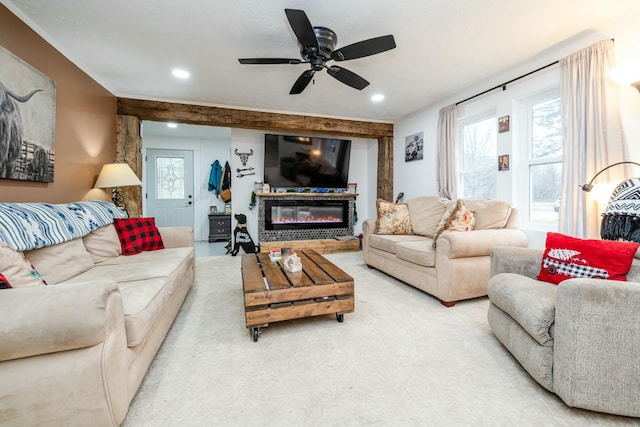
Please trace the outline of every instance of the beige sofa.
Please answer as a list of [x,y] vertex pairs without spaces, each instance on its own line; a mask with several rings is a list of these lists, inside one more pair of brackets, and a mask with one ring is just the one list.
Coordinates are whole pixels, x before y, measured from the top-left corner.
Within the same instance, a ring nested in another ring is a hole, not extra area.
[[417,197],[407,202],[414,235],[388,235],[376,234],[376,219],[368,219],[363,224],[363,254],[365,263],[371,268],[375,268],[434,296],[444,305],[448,307],[452,306],[458,301],[487,295],[487,285],[490,275],[490,249],[497,245],[503,246],[526,247],[527,241],[525,234],[518,227],[518,211],[508,203],[503,201],[483,199],[464,199],[465,206],[474,213],[475,227],[473,231],[446,231],[437,237],[436,248],[432,247],[434,234],[445,212],[452,208],[455,202],[438,197]]
[[640,349],[640,251],[636,253],[627,276],[628,282],[611,280],[576,278],[565,280],[558,285],[536,280],[542,264],[543,249],[511,248],[496,247],[492,251],[492,276],[489,282],[488,293],[490,301],[488,321],[495,336],[533,378],[546,389],[555,393],[569,406],[627,416],[640,417],[640,370],[638,360]]
[[124,420],[130,403],[192,285],[195,273],[194,236],[191,227],[171,227],[159,229],[165,248],[127,256],[121,254],[120,243],[113,225],[105,225],[82,237],[23,253],[49,285],[0,290],[0,312],[3,316],[0,332],[0,426],[118,426]]

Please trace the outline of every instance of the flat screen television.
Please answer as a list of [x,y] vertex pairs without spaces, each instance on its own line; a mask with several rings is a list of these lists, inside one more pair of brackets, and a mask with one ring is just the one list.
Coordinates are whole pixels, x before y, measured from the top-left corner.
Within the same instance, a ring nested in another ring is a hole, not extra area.
[[264,171],[264,182],[274,187],[347,188],[349,167],[351,140],[302,136],[265,134]]

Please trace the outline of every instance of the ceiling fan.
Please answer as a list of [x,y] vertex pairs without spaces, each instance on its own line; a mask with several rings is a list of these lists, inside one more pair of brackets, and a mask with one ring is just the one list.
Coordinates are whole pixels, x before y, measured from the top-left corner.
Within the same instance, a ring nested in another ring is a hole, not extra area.
[[295,9],[285,9],[286,16],[300,44],[300,52],[302,59],[280,58],[249,58],[239,59],[240,64],[310,64],[310,68],[300,75],[290,90],[290,94],[300,94],[308,85],[316,72],[326,69],[329,75],[341,82],[356,89],[361,90],[370,84],[369,82],[360,76],[342,67],[335,65],[325,65],[329,60],[342,61],[360,58],[384,52],[396,47],[395,41],[392,35],[387,35],[361,41],[335,50],[337,39],[335,32],[325,27],[313,27],[304,11]]

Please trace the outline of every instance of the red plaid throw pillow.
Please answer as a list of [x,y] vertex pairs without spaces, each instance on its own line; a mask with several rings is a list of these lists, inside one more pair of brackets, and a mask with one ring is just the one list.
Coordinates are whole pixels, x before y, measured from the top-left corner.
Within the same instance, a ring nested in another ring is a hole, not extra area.
[[131,255],[139,253],[143,251],[151,251],[165,248],[164,247],[162,239],[157,227],[156,227],[154,218],[128,218],[124,219],[114,219],[114,225],[120,241],[123,255]]
[[571,278],[593,278],[626,281],[626,276],[631,266],[635,253],[640,245],[638,243],[617,241],[580,239],[558,233],[547,233],[546,246],[543,256],[541,269],[537,277],[540,280],[556,284]]

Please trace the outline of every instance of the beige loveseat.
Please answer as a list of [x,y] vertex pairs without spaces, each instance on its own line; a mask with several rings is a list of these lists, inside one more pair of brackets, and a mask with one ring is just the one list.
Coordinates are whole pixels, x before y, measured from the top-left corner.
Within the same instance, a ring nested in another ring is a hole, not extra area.
[[433,248],[433,236],[444,214],[456,203],[439,197],[417,197],[407,202],[413,231],[413,235],[400,235],[376,234],[376,219],[368,219],[363,224],[363,255],[366,264],[428,293],[439,299],[442,304],[448,307],[452,306],[458,301],[487,295],[487,285],[490,274],[490,249],[497,245],[503,246],[526,247],[527,241],[525,234],[518,227],[518,219],[517,210],[505,201],[482,199],[464,199],[464,204],[474,214],[475,226],[473,231],[446,231],[437,238],[436,247]]
[[640,370],[638,358],[640,351],[640,251],[636,253],[627,276],[627,282],[611,280],[579,278],[564,280],[558,285],[537,280],[541,267],[544,249],[512,248],[495,247],[492,251],[492,274],[488,289],[489,300],[488,321],[495,336],[533,378],[546,389],[555,393],[569,406],[627,416],[640,417]]
[[[192,285],[195,272],[194,238],[192,229],[185,227],[159,228],[165,249],[141,252],[135,255],[123,256],[114,226],[108,223],[84,235],[58,244],[23,252],[48,285],[0,290],[0,312],[4,316],[0,328],[0,426],[118,426],[124,420],[130,403]],[[47,230],[48,224],[36,224],[33,230]],[[56,210],[63,211],[65,205],[55,205]],[[5,225],[0,216],[0,228]]]

